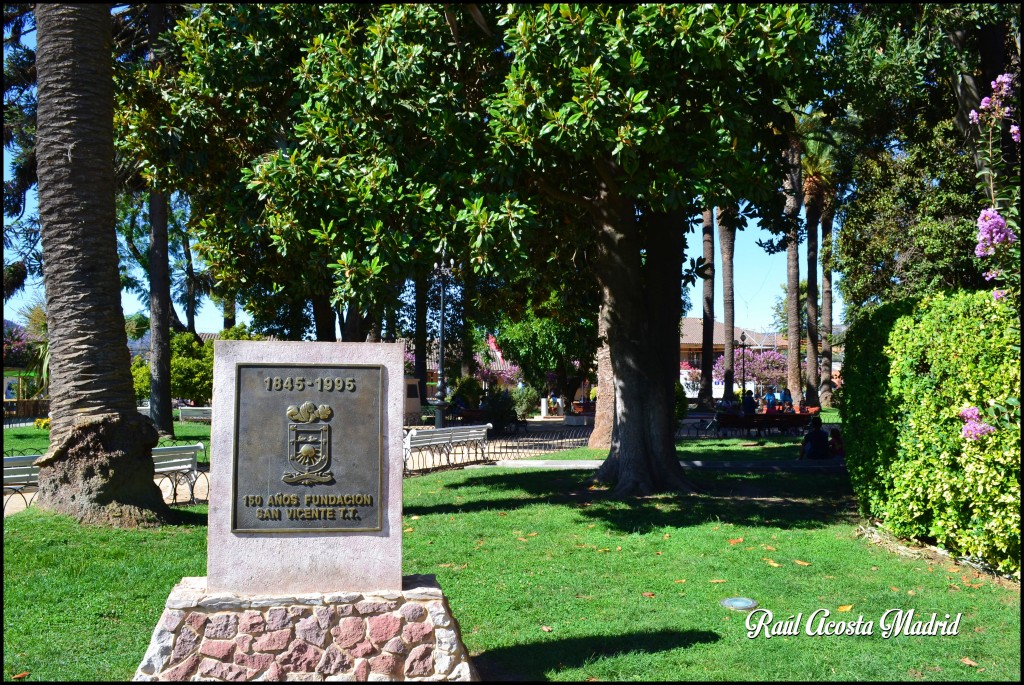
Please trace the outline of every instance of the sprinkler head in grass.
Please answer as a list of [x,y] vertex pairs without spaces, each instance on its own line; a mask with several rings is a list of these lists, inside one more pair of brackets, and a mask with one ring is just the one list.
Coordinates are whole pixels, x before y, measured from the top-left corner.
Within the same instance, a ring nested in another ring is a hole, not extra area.
[[720,601],[721,605],[732,610],[741,611],[750,611],[758,606],[758,602],[752,599],[743,597],[731,597]]

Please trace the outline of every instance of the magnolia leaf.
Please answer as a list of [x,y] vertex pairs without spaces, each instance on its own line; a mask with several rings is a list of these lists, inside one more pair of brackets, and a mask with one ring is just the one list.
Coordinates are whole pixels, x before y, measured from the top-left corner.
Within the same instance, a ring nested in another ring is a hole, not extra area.
[[966,665],[973,667],[979,666],[978,665],[978,664],[969,658],[965,657],[960,660],[960,661]]
[[779,567],[782,565],[769,558],[763,558],[763,559],[769,566],[774,567]]
[[643,591],[642,596],[650,598],[654,598],[655,597],[655,593],[651,592],[644,592]]
[[853,605],[851,604],[849,605],[842,605],[838,607],[837,611],[840,612],[848,612],[852,610]]
[[723,579],[714,579],[709,581],[711,583],[724,583],[727,581]]
[[549,626],[541,626],[541,630],[545,632],[552,632],[553,628]]
[[795,563],[802,566],[810,566],[811,564],[812,563],[800,560],[794,560],[794,564]]
[[733,539],[729,539],[728,541],[730,545],[735,545],[739,543],[743,542],[744,538],[741,537]]

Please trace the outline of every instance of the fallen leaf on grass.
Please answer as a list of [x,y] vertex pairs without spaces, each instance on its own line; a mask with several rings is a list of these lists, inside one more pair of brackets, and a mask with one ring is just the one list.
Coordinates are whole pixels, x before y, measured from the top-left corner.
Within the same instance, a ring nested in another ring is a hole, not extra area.
[[667,533],[663,535],[663,539],[669,539],[671,537],[669,533],[668,535]]
[[795,563],[802,566],[810,566],[811,564],[812,563],[800,560],[794,560],[794,564]]
[[651,592],[644,592],[643,591],[642,596],[650,598],[654,598],[655,597],[655,593]]
[[528,540],[528,539],[524,537],[517,537],[517,540],[525,542],[529,541]]
[[872,566],[870,570],[873,571],[877,571],[878,569],[878,567],[876,566]]
[[621,546],[617,546],[616,549],[616,551],[621,551],[622,549],[622,547]]
[[538,534],[538,532],[532,532],[527,534],[528,537],[537,536]]
[[908,590],[907,593],[908,595],[912,596],[916,594],[914,590]]
[[982,583],[971,583],[967,575],[961,575],[961,579],[966,586],[972,588],[976,588],[984,586]]
[[848,612],[852,610],[853,606],[852,603],[851,605],[842,605],[838,607],[837,611],[840,612]]
[[506,516],[509,515],[505,512],[499,512],[498,515],[501,516]]
[[734,545],[743,542],[744,538],[740,537],[739,538],[729,539],[728,541],[730,545]]
[[13,676],[12,675],[12,679],[18,680],[19,679],[23,679],[30,675],[30,672],[22,672]]
[[610,548],[602,548],[597,550],[598,553],[601,553],[610,551]]
[[954,584],[949,584],[949,589],[955,591],[960,591],[961,589],[960,587]]
[[713,583],[724,583],[727,581],[723,579],[715,579],[708,582]]
[[414,531],[414,528],[410,527],[403,530],[405,531],[402,532],[409,533]]
[[417,520],[421,517],[418,515],[414,515],[409,518],[412,520]]
[[659,555],[658,556],[662,555],[662,552],[656,552],[655,555]]
[[674,583],[684,583],[687,581],[684,579],[678,579],[680,580],[675,580]]
[[763,558],[763,559],[769,566],[774,567],[779,567],[782,565],[769,558]]
[[553,628],[549,626],[541,626],[541,630],[545,632],[552,632]]
[[960,660],[960,661],[966,665],[973,667],[979,666],[978,665],[978,664],[969,658],[965,657]]
[[900,592],[900,588],[899,588],[895,586],[890,586],[890,589],[895,592]]
[[777,551],[776,548],[770,545],[762,545],[763,549],[767,551]]

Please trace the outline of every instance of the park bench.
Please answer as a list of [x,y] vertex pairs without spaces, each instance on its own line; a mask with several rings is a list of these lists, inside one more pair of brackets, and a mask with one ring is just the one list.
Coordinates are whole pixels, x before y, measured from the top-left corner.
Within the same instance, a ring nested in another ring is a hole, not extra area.
[[721,435],[728,431],[740,430],[746,432],[753,430],[768,432],[774,428],[781,432],[807,429],[811,419],[815,414],[811,413],[739,415],[719,412],[715,418],[718,434]]
[[[178,486],[187,486],[189,495],[186,502],[195,503],[195,485],[200,476],[206,477],[205,473],[199,473],[197,466],[197,453],[206,449],[202,442],[192,445],[178,445],[153,448],[154,473],[166,498],[170,498],[172,504],[178,503]],[[4,510],[9,500],[19,496],[26,507],[31,503],[24,491],[26,487],[38,487],[39,467],[33,463],[43,455],[36,454],[17,456],[4,456]]]
[[179,407],[179,421],[185,421],[203,423],[210,423],[212,420],[212,407],[183,407]]
[[452,456],[456,448],[463,447],[464,462],[469,460],[470,455],[483,459],[486,454],[487,430],[493,427],[489,424],[458,426],[448,428],[422,429],[413,429],[406,434],[404,440],[404,460],[406,472],[411,471],[411,463],[414,453],[426,452],[432,457],[429,466],[433,466],[443,459],[445,465],[452,466]]

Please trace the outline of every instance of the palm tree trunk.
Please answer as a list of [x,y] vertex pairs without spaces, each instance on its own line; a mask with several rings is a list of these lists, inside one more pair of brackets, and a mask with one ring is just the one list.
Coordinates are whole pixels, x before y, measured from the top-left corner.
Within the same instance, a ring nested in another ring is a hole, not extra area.
[[36,6],[38,91],[37,150],[39,184],[38,195],[51,360],[51,448],[37,463],[40,468],[37,507],[77,517],[80,521],[130,527],[164,521],[171,515],[155,482],[151,450],[158,438],[152,422],[136,411],[120,294],[115,228],[113,118],[113,87],[110,5],[40,4]]
[[[172,409],[171,382],[170,319],[171,298],[168,243],[168,195],[152,187],[149,194],[150,243],[149,275],[150,279],[150,345],[150,416],[161,436],[174,437],[174,426]],[[161,4],[148,4],[150,61],[156,69],[160,63],[156,56],[155,44],[157,38],[164,28],[165,18],[165,7]]]
[[832,258],[833,240],[832,231],[835,209],[832,201],[826,201],[821,220],[821,250],[822,274],[822,308],[821,312],[822,324],[822,365],[819,392],[819,400],[822,407],[828,408],[833,406],[832,394],[834,386],[832,380],[832,368],[833,358],[831,337],[832,333]]
[[822,207],[821,191],[805,193],[805,213],[807,225],[807,272],[806,309],[808,341],[806,356],[806,372],[807,376],[804,396],[806,404],[810,406],[820,406],[818,391],[820,376],[818,361],[818,290],[817,277],[818,255],[818,228]]
[[793,134],[784,155],[784,162],[786,166],[783,187],[786,197],[784,210],[791,223],[787,236],[787,343],[788,347],[787,362],[787,386],[792,394],[794,403],[799,403],[801,393],[800,350],[799,283],[799,256],[798,252],[799,234],[799,213],[802,195],[801,146],[799,138]]
[[703,284],[701,378],[697,401],[698,405],[710,408],[714,407],[713,392],[713,378],[714,352],[713,344],[714,322],[714,217],[712,209],[708,208],[702,214],[703,255],[707,268]]
[[718,229],[723,278],[723,296],[725,336],[724,359],[724,398],[734,399],[733,389],[735,376],[734,363],[735,312],[733,267],[736,230],[736,207],[718,208]]

